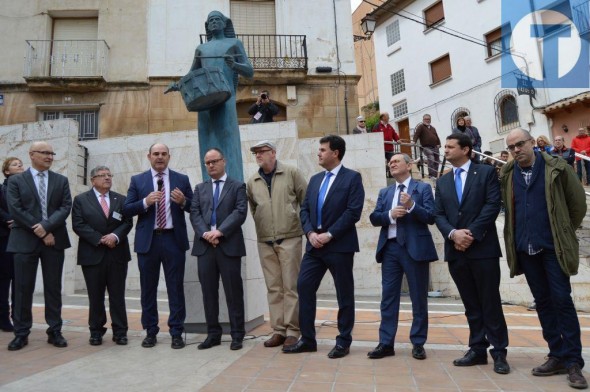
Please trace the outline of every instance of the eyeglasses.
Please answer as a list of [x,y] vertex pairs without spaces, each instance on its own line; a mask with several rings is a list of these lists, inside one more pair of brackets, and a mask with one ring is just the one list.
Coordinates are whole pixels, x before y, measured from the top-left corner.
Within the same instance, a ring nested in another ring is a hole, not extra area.
[[252,151],[252,155],[256,155],[254,156],[261,154],[266,153],[264,152],[273,151],[270,149],[266,149],[264,150],[260,150],[253,152]]
[[51,151],[38,151],[34,150],[30,152],[32,152],[41,154],[47,156],[55,156],[56,154],[55,152]]
[[357,121],[360,122],[365,123],[365,120],[361,120]]
[[219,158],[221,159],[209,160],[211,161],[206,161],[203,163],[207,166],[214,165],[223,160],[223,158]]
[[115,176],[112,174],[98,174],[100,175],[96,175],[91,178],[112,178]]
[[508,145],[507,148],[510,151],[514,151],[516,147],[517,148],[520,149],[529,141],[534,139],[527,139],[518,142],[512,145]]

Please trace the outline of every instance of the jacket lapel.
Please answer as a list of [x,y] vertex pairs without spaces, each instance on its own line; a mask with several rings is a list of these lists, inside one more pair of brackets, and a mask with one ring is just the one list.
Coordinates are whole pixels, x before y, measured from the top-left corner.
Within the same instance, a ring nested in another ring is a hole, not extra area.
[[[343,175],[345,169],[343,165],[340,170],[336,176],[332,184],[328,190],[327,194],[324,200],[324,205],[328,204],[331,197],[334,193],[336,191],[334,191],[337,187],[343,180]],[[325,172],[322,178],[322,180],[325,176]],[[321,183],[322,181],[320,181],[320,185]],[[318,194],[319,196],[319,192],[318,190]]]
[[33,178],[32,172],[31,172],[29,168],[23,175],[25,181],[30,188],[31,189],[31,193],[35,195],[35,198],[39,206],[41,205],[38,191]]
[[106,219],[105,215],[93,189],[92,189],[86,193],[87,201],[89,206],[95,210],[95,212],[101,216]]
[[478,174],[477,165],[475,164],[471,164],[466,178],[466,182],[463,190],[461,203],[465,200],[467,199],[470,190],[473,183],[477,180],[476,177]]
[[232,186],[232,182],[229,177],[227,177],[222,189],[220,195],[218,202],[218,206],[222,201],[225,196],[228,192],[230,187]]

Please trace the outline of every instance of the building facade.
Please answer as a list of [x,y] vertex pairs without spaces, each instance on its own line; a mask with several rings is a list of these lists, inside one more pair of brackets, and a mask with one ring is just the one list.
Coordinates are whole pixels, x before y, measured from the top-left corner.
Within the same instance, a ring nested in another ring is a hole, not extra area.
[[[504,138],[510,130],[519,127],[529,130],[534,135],[564,135],[567,144],[577,132],[563,132],[562,125],[572,129],[590,124],[590,113],[587,109],[589,88],[537,88],[535,97],[532,101],[528,95],[520,95],[516,88],[502,86],[502,77],[512,77],[511,72],[502,69],[502,50],[508,50],[513,44],[506,36],[514,27],[509,24],[502,25],[501,0],[452,1],[448,0],[420,0],[414,1],[388,0],[370,14],[378,20],[373,37],[381,111],[392,112],[392,119],[401,129],[408,121],[411,134],[426,113],[431,114],[433,123],[442,139],[450,134],[458,116],[470,115],[483,140],[482,149],[497,153],[505,148]],[[588,0],[529,1],[530,10],[545,9],[569,13],[574,21],[580,21],[579,10],[588,8]],[[524,70],[542,59],[543,40],[558,39],[559,32],[548,30],[542,32],[535,46],[536,52],[528,54],[518,66]],[[580,36],[587,39],[588,29],[580,29]],[[550,23],[543,20],[537,23]]]
[[314,9],[285,0],[256,1],[252,0],[124,0],[43,0],[32,2],[0,1],[2,7],[0,29],[0,46],[6,50],[0,61],[0,124],[11,124],[71,117],[80,122],[80,140],[191,129],[196,127],[197,114],[188,112],[179,94],[162,95],[167,85],[185,75],[191,67],[195,47],[204,39],[206,17],[211,10],[219,10],[232,19],[238,36],[243,42],[255,69],[253,80],[241,79],[237,97],[238,113],[241,124],[250,122],[247,110],[262,90],[268,90],[281,111],[275,120],[295,120],[302,137],[337,133],[346,134],[358,113],[356,86],[358,79],[354,62],[349,0],[314,3]]

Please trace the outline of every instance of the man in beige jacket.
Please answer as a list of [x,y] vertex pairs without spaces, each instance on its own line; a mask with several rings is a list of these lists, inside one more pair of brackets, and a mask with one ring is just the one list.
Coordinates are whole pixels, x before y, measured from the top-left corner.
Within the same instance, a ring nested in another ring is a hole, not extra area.
[[276,145],[265,139],[250,148],[260,168],[247,182],[247,193],[252,214],[254,219],[258,240],[258,250],[267,288],[271,325],[274,332],[271,338],[264,343],[265,347],[288,346],[295,344],[300,336],[299,326],[297,282],[302,255],[302,229],[299,216],[300,205],[304,200],[307,184],[298,169],[277,161],[276,154]]

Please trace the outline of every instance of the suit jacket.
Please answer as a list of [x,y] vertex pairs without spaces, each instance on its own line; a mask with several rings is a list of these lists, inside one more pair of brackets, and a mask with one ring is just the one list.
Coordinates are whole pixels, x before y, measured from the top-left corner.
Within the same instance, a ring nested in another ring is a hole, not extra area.
[[[223,233],[218,246],[225,255],[232,257],[239,257],[247,255],[241,226],[245,221],[247,215],[248,205],[245,183],[227,177],[220,195],[216,212],[217,229]],[[210,179],[196,186],[192,202],[190,218],[195,234],[192,255],[197,256],[202,256],[211,245],[202,238],[203,233],[211,230],[210,223],[213,210],[213,193],[212,180]]]
[[[123,217],[122,213],[125,197],[113,191],[109,191],[110,210],[108,219],[105,215],[93,189],[79,195],[74,198],[72,213],[72,226],[74,231],[79,237],[77,257],[78,265],[95,265],[100,263],[106,256],[118,262],[124,263],[131,259],[131,255],[127,236],[133,225],[132,217]],[[113,249],[100,244],[100,240],[104,235],[114,233],[120,240]]]
[[8,237],[10,233],[10,229],[8,226],[7,221],[12,219],[8,211],[7,194],[7,178],[2,185],[0,183],[0,237]]
[[[398,241],[406,248],[411,258],[417,261],[433,261],[438,259],[431,233],[427,225],[434,224],[434,200],[431,185],[411,179],[406,193],[410,195],[415,204],[412,211],[401,218],[396,219]],[[396,183],[380,190],[376,207],[369,217],[372,225],[381,227],[376,253],[377,262],[383,262],[383,250],[388,239],[388,232],[390,224],[390,213],[396,188]]]
[[[488,165],[471,163],[462,195],[462,201],[460,205],[456,194],[453,170],[443,176],[437,181],[435,203],[435,223],[445,239],[445,261],[453,261],[461,255],[473,259],[498,257],[502,255],[496,229],[495,221],[499,213],[501,204],[500,188],[495,169]],[[454,242],[447,238],[453,229],[470,229],[474,238],[472,245],[464,252],[458,251],[454,248]]]
[[[156,203],[144,210],[143,200],[148,194],[154,191],[153,178],[150,170],[132,177],[123,208],[123,215],[130,217],[137,215],[138,217],[135,234],[134,251],[138,253],[146,253],[150,250],[155,223],[156,215]],[[193,195],[188,176],[171,170],[169,170],[169,176],[170,190],[178,188],[182,191],[186,199],[186,203],[183,210],[177,203],[170,201],[170,207],[175,239],[179,249],[186,251],[189,247],[184,211],[189,212]]]
[[[359,221],[363,207],[365,194],[360,174],[343,166],[335,178],[325,198],[322,210],[322,230],[330,232],[333,237],[322,249],[327,252],[348,253],[360,251],[355,224]],[[325,170],[311,177],[305,198],[300,210],[301,224],[306,235],[312,231],[317,231],[317,204],[320,187],[325,175]],[[309,251],[314,248],[308,240],[305,250]]]
[[71,246],[65,222],[71,211],[72,202],[68,179],[64,176],[48,170],[47,207],[47,219],[43,221],[39,196],[30,168],[19,174],[13,175],[8,182],[7,198],[9,211],[15,222],[10,234],[7,251],[15,253],[30,253],[36,251],[40,246],[44,246],[43,241],[33,233],[32,226],[40,222],[46,232],[54,234],[55,239],[55,249],[63,250]]

